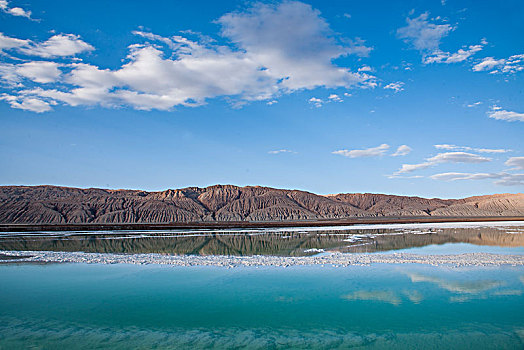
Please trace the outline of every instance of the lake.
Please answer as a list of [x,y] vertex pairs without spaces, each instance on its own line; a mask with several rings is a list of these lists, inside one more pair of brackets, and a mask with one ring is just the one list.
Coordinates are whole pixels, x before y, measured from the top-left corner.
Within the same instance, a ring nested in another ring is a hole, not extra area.
[[[0,349],[131,349],[135,348],[150,349],[288,349],[524,349],[524,268],[520,266],[459,267],[418,264],[378,264],[338,267],[316,265],[283,267],[267,266],[226,268],[213,266],[173,266],[124,264],[42,263],[19,263],[16,259],[4,260],[0,267]],[[519,224],[507,223],[496,225],[438,225],[317,229],[268,230],[233,232],[155,232],[151,238],[149,232],[101,233],[71,232],[46,233],[42,236],[10,233],[1,235],[1,250],[40,250],[126,253],[146,252],[202,255],[231,253],[244,255],[261,254],[302,257],[312,254],[388,254],[405,250],[419,254],[458,254],[470,252],[522,255],[524,229]]]

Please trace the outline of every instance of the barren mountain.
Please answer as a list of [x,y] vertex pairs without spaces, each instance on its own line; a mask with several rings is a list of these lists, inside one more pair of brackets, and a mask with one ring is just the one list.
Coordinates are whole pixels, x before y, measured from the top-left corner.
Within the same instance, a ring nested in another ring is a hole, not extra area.
[[55,224],[80,223],[167,223],[247,221],[290,221],[324,219],[339,219],[355,217],[416,216],[524,216],[524,194],[504,194],[446,200],[376,194],[342,194],[323,196],[303,191],[278,189],[263,187],[240,187],[229,185],[218,185],[205,188],[194,187],[156,192],[129,190],[84,189],[52,186],[0,186],[0,223]]

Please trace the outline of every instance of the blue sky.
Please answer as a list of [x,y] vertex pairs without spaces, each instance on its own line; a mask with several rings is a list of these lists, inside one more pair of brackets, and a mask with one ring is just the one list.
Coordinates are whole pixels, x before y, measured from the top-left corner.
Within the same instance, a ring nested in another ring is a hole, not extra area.
[[85,1],[0,1],[0,184],[51,184],[82,187],[127,188],[153,190],[217,184],[258,185],[306,190],[322,194],[345,192],[371,192],[445,198],[524,191],[524,79],[524,3],[520,1],[489,2],[469,1],[279,1],[263,2],[229,1]]

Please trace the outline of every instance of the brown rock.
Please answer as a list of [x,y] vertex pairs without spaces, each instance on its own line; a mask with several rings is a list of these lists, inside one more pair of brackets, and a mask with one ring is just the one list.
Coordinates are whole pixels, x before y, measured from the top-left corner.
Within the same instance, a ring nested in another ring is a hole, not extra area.
[[289,221],[323,219],[339,219],[355,217],[416,216],[524,216],[524,194],[501,194],[448,200],[375,194],[340,194],[323,196],[303,191],[277,189],[257,186],[240,187],[229,185],[217,185],[204,188],[195,187],[157,192],[130,190],[85,189],[51,186],[0,186],[0,223],[55,224],[78,223],[175,223],[222,221]]

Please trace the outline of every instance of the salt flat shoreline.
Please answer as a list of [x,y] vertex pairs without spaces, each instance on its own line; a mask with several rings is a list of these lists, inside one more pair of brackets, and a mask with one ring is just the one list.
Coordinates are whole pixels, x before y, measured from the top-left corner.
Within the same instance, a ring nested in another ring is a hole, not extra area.
[[173,223],[106,223],[32,224],[0,223],[0,232],[24,232],[47,231],[104,231],[133,230],[153,230],[194,229],[249,229],[272,228],[313,227],[340,226],[346,226],[372,224],[409,224],[432,223],[487,222],[516,221],[524,222],[524,216],[470,217],[442,217],[430,216],[418,217],[355,217],[343,219],[302,220],[298,221],[267,221],[263,222],[251,221],[232,221]]
[[355,231],[385,229],[394,230],[417,229],[472,228],[495,227],[516,227],[520,226],[524,227],[524,221],[515,220],[511,221],[505,220],[495,220],[491,221],[453,221],[431,222],[403,222],[381,223],[363,223],[347,225],[315,226],[271,226],[258,228],[254,227],[209,228],[167,228],[162,230],[158,229],[126,229],[120,228],[115,230],[111,230],[107,228],[93,229],[83,229],[79,227],[69,230],[65,230],[43,229],[39,231],[8,230],[4,231],[0,229],[0,235],[21,235],[55,235],[63,233],[69,234],[100,235],[145,234],[165,233],[182,235],[209,234],[219,234],[232,233],[236,234],[298,232],[343,231]]
[[303,266],[316,266],[320,265],[338,267],[345,267],[355,265],[388,264],[421,264],[439,266],[443,265],[452,267],[473,266],[500,266],[504,265],[517,266],[524,266],[524,256],[483,253],[472,253],[449,255],[425,255],[401,253],[383,254],[350,254],[334,253],[305,257],[255,256],[223,256],[213,255],[209,256],[157,254],[153,253],[145,254],[122,254],[100,253],[69,252],[35,251],[0,251],[0,256],[21,257],[15,260],[5,260],[0,258],[2,263],[73,263],[96,264],[136,264],[145,265],[150,264],[180,266],[210,266],[230,268],[241,267],[258,267],[267,266],[280,267]]

